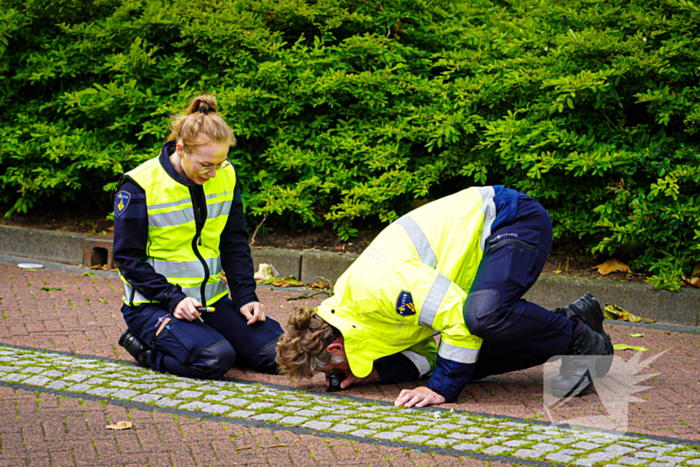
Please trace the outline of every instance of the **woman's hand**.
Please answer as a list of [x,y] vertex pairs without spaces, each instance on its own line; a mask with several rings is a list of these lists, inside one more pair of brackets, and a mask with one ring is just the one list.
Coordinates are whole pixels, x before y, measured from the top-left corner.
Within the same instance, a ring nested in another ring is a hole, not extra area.
[[426,387],[418,387],[411,390],[402,390],[395,402],[396,407],[402,406],[409,407],[424,407],[428,405],[438,405],[446,402],[444,397]]
[[244,305],[240,308],[240,312],[247,320],[247,325],[250,325],[256,322],[264,322],[266,319],[263,308],[265,306],[258,302],[251,302]]
[[180,301],[173,312],[173,316],[178,319],[184,319],[190,321],[199,318],[201,314],[195,308],[202,306],[200,302],[195,299],[191,297],[187,297]]

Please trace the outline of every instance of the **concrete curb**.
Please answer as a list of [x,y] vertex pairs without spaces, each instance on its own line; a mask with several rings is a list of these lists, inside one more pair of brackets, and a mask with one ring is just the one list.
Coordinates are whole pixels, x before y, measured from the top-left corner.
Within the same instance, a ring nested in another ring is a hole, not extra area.
[[80,265],[83,261],[83,253],[86,236],[79,234],[4,226],[0,226],[0,254],[7,254],[75,265]]
[[[524,298],[551,310],[571,303],[589,290],[602,304],[609,303],[617,305],[639,316],[665,323],[696,326],[700,325],[700,289],[684,288],[677,293],[656,289],[648,284],[612,281],[600,278],[596,279],[582,278],[544,273]],[[0,254],[30,258],[40,260],[91,267],[94,260],[111,259],[111,240],[84,235],[4,226],[0,226]],[[354,254],[314,251],[303,251],[267,248],[252,248],[252,254],[256,271],[260,263],[271,263],[284,276],[294,275],[303,282],[310,283],[320,279],[327,279],[334,282],[358,256]]]

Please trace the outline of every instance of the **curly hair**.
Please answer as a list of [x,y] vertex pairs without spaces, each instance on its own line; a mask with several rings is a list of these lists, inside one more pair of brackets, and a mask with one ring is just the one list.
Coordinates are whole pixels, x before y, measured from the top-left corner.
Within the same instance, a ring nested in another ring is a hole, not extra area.
[[312,378],[315,373],[323,370],[328,363],[333,361],[333,357],[326,349],[331,342],[341,336],[340,332],[320,317],[314,309],[297,308],[289,318],[286,331],[280,338],[277,344],[277,356],[276,360],[281,372],[292,378]]

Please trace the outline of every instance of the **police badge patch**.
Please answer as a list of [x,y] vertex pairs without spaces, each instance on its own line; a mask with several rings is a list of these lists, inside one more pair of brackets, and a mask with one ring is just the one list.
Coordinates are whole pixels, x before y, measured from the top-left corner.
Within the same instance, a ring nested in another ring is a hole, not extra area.
[[416,310],[410,292],[403,291],[399,294],[396,305],[396,309],[397,313],[403,316],[411,316],[416,314]]
[[116,196],[116,201],[115,214],[120,217],[124,214],[129,204],[131,198],[131,194],[125,191],[119,191]]

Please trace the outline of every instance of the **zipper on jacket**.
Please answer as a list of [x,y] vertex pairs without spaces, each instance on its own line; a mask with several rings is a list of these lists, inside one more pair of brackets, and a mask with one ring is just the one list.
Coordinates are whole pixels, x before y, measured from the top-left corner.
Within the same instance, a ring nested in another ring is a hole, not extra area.
[[[190,193],[192,201],[195,218],[196,233],[192,241],[192,247],[195,254],[202,264],[204,271],[204,279],[200,286],[200,295],[202,306],[207,306],[206,285],[210,276],[210,272],[207,265],[198,248],[198,245],[201,246],[201,235],[206,219],[206,198],[202,187],[201,191],[202,195],[198,196],[198,190],[194,187],[190,187]],[[205,212],[202,218],[202,207],[204,207]]]

